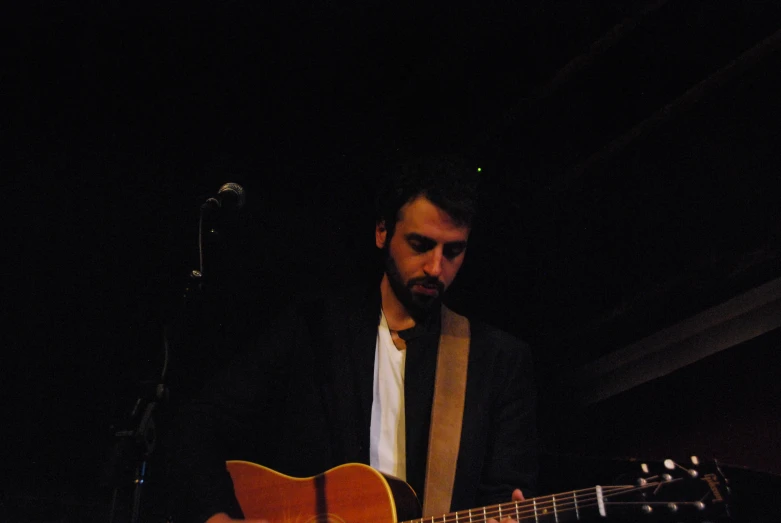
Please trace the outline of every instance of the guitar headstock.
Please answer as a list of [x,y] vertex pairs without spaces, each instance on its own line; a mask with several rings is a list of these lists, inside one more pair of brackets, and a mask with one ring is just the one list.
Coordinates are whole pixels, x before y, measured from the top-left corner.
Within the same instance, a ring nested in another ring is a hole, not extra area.
[[[622,514],[633,512],[635,522],[641,514],[653,519],[708,522],[729,516],[728,496],[729,492],[726,480],[715,463],[703,464],[693,455],[690,463],[683,465],[670,459],[654,464],[643,463],[631,489],[622,492],[618,490],[612,492],[608,490],[605,494],[608,515],[612,509],[618,508]],[[627,493],[631,496],[632,501],[626,502]]]

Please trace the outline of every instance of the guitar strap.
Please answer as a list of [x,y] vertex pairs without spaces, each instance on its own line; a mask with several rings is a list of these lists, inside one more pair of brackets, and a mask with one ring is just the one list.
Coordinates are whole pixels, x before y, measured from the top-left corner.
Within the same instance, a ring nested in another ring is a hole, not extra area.
[[470,340],[470,328],[468,319],[450,310],[443,305],[441,309],[441,332],[437,360],[429,442],[423,508],[423,517],[439,515],[449,512],[451,501],[461,434]]

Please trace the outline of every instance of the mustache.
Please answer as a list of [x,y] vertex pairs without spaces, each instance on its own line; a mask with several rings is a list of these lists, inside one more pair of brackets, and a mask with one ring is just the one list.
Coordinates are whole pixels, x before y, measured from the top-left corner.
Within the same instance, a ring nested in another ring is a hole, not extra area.
[[407,283],[408,288],[412,288],[414,286],[419,284],[428,287],[435,286],[440,293],[444,292],[444,284],[439,280],[435,277],[419,277],[410,279]]

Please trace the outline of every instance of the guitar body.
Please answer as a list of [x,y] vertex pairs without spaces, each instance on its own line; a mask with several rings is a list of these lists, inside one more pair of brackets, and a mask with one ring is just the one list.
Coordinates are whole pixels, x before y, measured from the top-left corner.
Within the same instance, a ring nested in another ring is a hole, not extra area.
[[226,466],[232,478],[237,498],[246,518],[263,518],[272,523],[394,523],[419,517],[419,503],[413,490],[403,481],[382,474],[368,466],[360,464],[348,464],[337,467],[317,476],[306,478],[291,477],[256,464],[244,461],[229,461]]

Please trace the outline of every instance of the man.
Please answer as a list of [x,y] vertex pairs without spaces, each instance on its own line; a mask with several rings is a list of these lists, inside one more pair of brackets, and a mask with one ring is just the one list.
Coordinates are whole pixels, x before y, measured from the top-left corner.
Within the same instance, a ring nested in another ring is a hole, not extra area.
[[[178,501],[183,520],[222,523],[241,516],[224,463],[226,459],[249,459],[291,476],[308,477],[344,463],[361,462],[407,481],[422,498],[424,491],[443,295],[454,280],[464,261],[475,209],[476,172],[449,158],[431,158],[404,165],[387,183],[378,200],[375,243],[383,252],[384,269],[381,281],[367,289],[343,289],[324,298],[312,300],[283,315],[270,333],[258,340],[257,348],[216,378],[202,397],[180,413],[174,444],[173,477],[177,479]],[[512,337],[479,321],[472,321],[462,429],[450,510],[459,510],[519,499],[533,494],[536,471],[535,399],[528,348]]]

